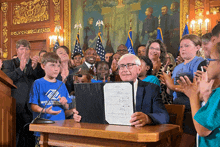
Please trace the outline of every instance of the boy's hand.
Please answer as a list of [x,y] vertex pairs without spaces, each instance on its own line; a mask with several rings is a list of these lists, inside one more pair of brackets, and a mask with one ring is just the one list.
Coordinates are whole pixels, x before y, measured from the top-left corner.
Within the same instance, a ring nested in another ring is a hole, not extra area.
[[65,97],[60,97],[59,95],[58,99],[59,98],[61,104],[63,105],[67,104],[67,101]]
[[80,122],[81,118],[81,116],[79,114],[78,116],[79,112],[75,109],[73,109],[73,113],[74,113],[73,117],[76,122]]
[[47,113],[53,115],[58,115],[61,111],[62,110],[57,111],[53,111],[52,108],[52,106],[48,107],[50,108],[45,109],[45,113]]

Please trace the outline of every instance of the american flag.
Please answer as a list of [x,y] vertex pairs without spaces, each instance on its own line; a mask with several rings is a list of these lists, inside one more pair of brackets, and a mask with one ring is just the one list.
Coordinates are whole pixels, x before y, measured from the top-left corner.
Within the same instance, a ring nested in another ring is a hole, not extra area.
[[101,61],[105,61],[105,53],[103,45],[102,46],[101,32],[100,33],[99,31],[98,36],[96,47],[96,51],[97,53],[100,57]]
[[59,46],[59,44],[58,39],[57,39],[54,46],[53,50],[55,51]]
[[79,33],[77,33],[75,46],[74,50],[72,54],[77,53],[77,52],[81,54],[83,56],[82,50],[80,46],[79,35]]

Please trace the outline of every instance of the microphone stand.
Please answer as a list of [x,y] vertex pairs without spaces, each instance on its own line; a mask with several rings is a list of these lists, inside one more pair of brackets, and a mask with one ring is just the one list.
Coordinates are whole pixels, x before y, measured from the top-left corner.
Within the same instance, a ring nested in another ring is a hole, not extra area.
[[[45,108],[50,101],[56,93],[60,88],[64,82],[62,82],[60,85],[50,98],[45,105],[39,114],[31,123],[32,124],[51,124],[56,122],[51,120],[47,119],[41,118],[40,117],[44,109],[47,110]],[[67,78],[69,75],[63,80],[64,81],[68,79]]]

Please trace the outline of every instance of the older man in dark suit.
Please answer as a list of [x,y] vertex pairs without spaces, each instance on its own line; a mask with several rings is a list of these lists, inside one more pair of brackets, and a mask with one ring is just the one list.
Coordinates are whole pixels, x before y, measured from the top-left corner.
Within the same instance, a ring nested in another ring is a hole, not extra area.
[[38,78],[40,78],[39,75],[43,75],[44,74],[42,69],[36,68],[38,63],[39,56],[34,56],[31,60],[30,57],[30,43],[26,40],[23,39],[16,42],[16,44],[17,58],[9,60],[4,61],[3,64],[2,71],[13,80],[14,85],[18,86],[17,87],[16,89],[12,89],[11,94],[16,100],[16,147],[27,147],[34,146],[35,142],[35,141],[34,137],[32,133],[27,130],[29,130],[27,124],[31,122],[32,118],[33,118],[31,109],[30,108],[28,103],[29,101],[29,92],[32,85],[34,81]]
[[145,82],[142,81],[137,79],[138,75],[141,71],[141,63],[138,57],[134,55],[130,54],[126,54],[122,56],[118,62],[119,70],[119,75],[123,82],[124,81],[133,81],[134,83],[134,96],[137,98],[134,100],[135,104],[136,112],[132,114],[131,119],[130,121],[131,125],[139,126],[143,126],[147,124],[164,124],[169,122],[169,116],[164,105],[163,104],[162,100],[160,97],[160,90],[159,86],[151,83]]
[[[136,97],[136,99],[134,99],[135,106],[135,114],[134,112],[131,116],[130,124],[136,126],[143,126],[147,124],[164,124],[169,122],[169,115],[160,97],[160,90],[159,86],[151,83],[145,82],[142,81],[137,79],[138,75],[141,71],[141,66],[140,68],[141,63],[138,57],[132,54],[126,54],[122,56],[118,62],[119,74],[120,78],[124,81],[133,81],[134,83],[134,97]],[[81,116],[77,114],[79,112],[75,110],[74,113],[74,117],[75,121],[79,122],[81,120]]]

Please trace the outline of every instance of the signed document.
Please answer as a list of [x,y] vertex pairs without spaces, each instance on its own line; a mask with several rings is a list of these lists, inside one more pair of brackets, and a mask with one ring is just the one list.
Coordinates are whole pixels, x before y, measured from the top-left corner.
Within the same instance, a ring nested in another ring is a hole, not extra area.
[[134,112],[134,104],[133,87],[133,83],[127,82],[124,82],[120,83],[107,83],[103,86],[104,100],[105,115],[105,119],[109,124],[126,125],[130,125],[130,122],[131,116]]

